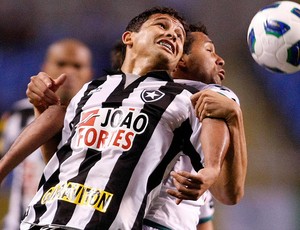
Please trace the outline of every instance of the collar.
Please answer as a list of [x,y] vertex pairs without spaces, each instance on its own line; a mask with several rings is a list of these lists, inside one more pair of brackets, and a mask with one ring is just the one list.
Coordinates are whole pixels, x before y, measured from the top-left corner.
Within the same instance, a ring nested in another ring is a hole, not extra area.
[[173,82],[173,80],[169,74],[165,71],[153,71],[149,72],[145,75],[142,77],[153,77],[163,81]]
[[111,75],[124,74],[120,69],[103,69],[103,70],[107,75]]
[[[147,75],[141,76],[146,78],[149,77],[153,77],[163,81],[174,82],[171,76],[165,71],[151,71],[146,74]],[[105,69],[103,70],[107,73],[106,74],[110,75],[125,74],[119,69]]]

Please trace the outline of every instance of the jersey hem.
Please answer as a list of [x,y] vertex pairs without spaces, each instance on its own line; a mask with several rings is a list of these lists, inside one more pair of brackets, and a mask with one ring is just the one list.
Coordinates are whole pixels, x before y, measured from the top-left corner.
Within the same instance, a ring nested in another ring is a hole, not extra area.
[[166,227],[150,220],[146,219],[143,220],[143,225],[144,225],[155,228],[159,230],[173,230],[171,229]]

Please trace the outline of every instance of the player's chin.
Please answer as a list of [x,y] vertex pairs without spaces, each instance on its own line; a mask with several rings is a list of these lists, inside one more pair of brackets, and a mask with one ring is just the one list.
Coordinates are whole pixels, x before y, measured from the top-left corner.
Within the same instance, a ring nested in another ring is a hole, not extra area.
[[215,75],[213,82],[214,80],[214,84],[222,85],[220,84],[222,84],[222,80],[220,76],[218,74],[216,77]]
[[162,48],[160,54],[165,57],[166,60],[167,58],[170,63],[176,63],[176,66],[177,64],[180,59],[182,55],[177,52],[173,52],[165,48]]
[[175,69],[176,66],[178,61],[170,55],[169,55],[165,53],[159,53],[157,56],[156,67],[155,69],[159,70],[163,70],[170,71],[174,69]]

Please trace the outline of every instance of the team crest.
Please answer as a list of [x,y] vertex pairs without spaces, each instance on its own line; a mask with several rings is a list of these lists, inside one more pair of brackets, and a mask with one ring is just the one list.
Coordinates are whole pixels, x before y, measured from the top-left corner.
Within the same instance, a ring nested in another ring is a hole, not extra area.
[[159,100],[166,94],[164,93],[159,90],[145,90],[141,93],[141,97],[144,102],[154,102]]

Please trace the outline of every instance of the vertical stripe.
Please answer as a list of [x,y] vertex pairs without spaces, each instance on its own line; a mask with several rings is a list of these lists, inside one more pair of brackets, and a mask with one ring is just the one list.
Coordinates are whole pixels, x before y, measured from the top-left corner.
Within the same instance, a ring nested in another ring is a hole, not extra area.
[[[201,162],[201,157],[194,147],[190,140],[190,138],[192,134],[193,131],[191,126],[189,125],[189,121],[187,120],[185,127],[187,127],[183,130],[184,132],[184,136],[188,137],[190,137],[185,139],[184,144],[182,150],[182,152],[190,157],[192,165],[195,171],[198,171],[203,168],[203,166]],[[199,137],[199,141],[200,143],[200,139]]]

